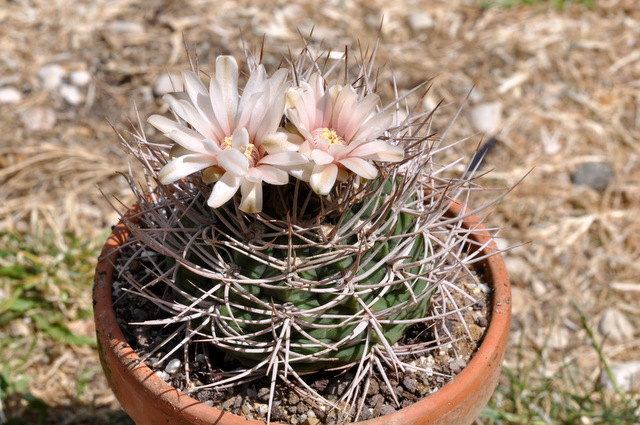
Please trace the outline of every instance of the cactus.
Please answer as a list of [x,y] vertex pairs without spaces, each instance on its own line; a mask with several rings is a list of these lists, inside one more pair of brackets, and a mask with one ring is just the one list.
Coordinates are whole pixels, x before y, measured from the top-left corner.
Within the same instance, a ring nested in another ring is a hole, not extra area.
[[[357,362],[373,344],[395,344],[410,324],[402,323],[407,317],[424,317],[429,305],[430,287],[420,277],[426,267],[424,263],[425,244],[422,233],[414,233],[416,221],[412,214],[392,212],[381,198],[388,197],[395,185],[388,181],[383,187],[362,189],[371,192],[363,200],[325,217],[297,211],[298,220],[285,221],[275,219],[276,214],[265,211],[262,219],[243,223],[250,228],[262,227],[262,234],[248,243],[241,224],[235,221],[236,216],[222,212],[213,229],[214,234],[187,258],[201,269],[221,271],[227,269],[233,269],[233,285],[227,285],[219,279],[202,276],[184,266],[178,266],[175,281],[194,300],[207,293],[207,300],[215,304],[215,319],[211,325],[211,333],[217,337],[216,344],[231,353],[246,365],[255,365],[276,350],[286,351],[291,366],[299,372],[341,366]],[[288,347],[278,347],[275,342],[280,334],[288,334]],[[378,321],[367,347],[366,334],[371,328],[368,323],[373,317]],[[222,263],[215,268],[205,260],[213,257],[215,250]],[[293,184],[281,190],[280,197],[294,191]],[[356,226],[370,229],[354,232]],[[290,227],[300,229],[289,233]],[[309,191],[308,196],[318,198]]]
[[[396,98],[384,107],[374,89],[378,82],[372,72],[373,55],[364,61],[356,78],[341,85],[328,79],[333,71],[322,72],[317,58],[307,50],[287,69],[280,69],[269,78],[263,66],[249,60],[249,78],[239,96],[239,71],[235,58],[219,57],[208,90],[195,70],[183,73],[185,91],[164,96],[175,117],[151,116],[149,122],[175,143],[168,153],[163,145],[150,143],[141,131],[131,141],[121,137],[127,149],[146,167],[149,191],[140,190],[130,179],[142,210],[139,225],[123,215],[135,239],[167,260],[155,265],[153,284],[132,282],[136,293],[153,301],[171,317],[150,324],[181,323],[182,341],[167,356],[191,340],[208,342],[237,360],[243,367],[235,376],[222,375],[213,385],[221,388],[265,375],[272,377],[272,395],[276,381],[294,377],[298,385],[313,393],[300,376],[317,370],[355,367],[355,379],[343,399],[343,409],[357,419],[357,393],[374,369],[383,374],[382,363],[393,364],[397,369],[418,368],[401,359],[399,355],[424,350],[428,343],[405,350],[397,344],[411,325],[436,321],[432,303],[435,296],[446,298],[445,287],[479,258],[463,255],[469,243],[468,232],[459,225],[465,217],[448,217],[448,205],[458,198],[465,202],[473,183],[463,178],[445,177],[449,165],[438,166],[433,155],[441,149],[443,136],[433,137],[430,127],[432,113],[401,113],[405,97]],[[148,288],[162,281],[173,293],[172,303]],[[317,402],[336,407],[316,394]]]

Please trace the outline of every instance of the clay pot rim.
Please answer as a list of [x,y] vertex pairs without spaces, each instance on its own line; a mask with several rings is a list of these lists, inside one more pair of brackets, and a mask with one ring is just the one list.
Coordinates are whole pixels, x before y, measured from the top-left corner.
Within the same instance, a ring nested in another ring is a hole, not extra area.
[[[492,237],[477,218],[465,209],[466,218],[463,225],[476,229],[472,238],[481,245],[484,254],[497,253],[484,259],[485,274],[492,277],[491,319],[480,346],[465,368],[448,383],[436,392],[409,406],[387,415],[372,419],[355,423],[361,425],[397,424],[405,423],[407,417],[412,418],[437,417],[448,410],[450,406],[470,392],[486,390],[480,387],[479,383],[486,373],[486,363],[501,362],[507,339],[511,318],[510,287],[504,262]],[[145,392],[154,392],[177,411],[184,411],[195,423],[202,424],[217,423],[223,421],[228,425],[252,425],[265,424],[261,421],[248,419],[206,405],[179,391],[159,377],[145,365],[139,362],[139,357],[128,345],[117,323],[111,297],[111,285],[115,262],[119,252],[119,248],[126,240],[131,233],[122,221],[115,226],[102,251],[96,270],[96,281],[94,285],[94,299],[96,326],[96,332],[107,335],[110,347],[116,354]],[[450,214],[459,215],[463,207],[458,201],[450,205]],[[105,305],[109,308],[96,308]]]

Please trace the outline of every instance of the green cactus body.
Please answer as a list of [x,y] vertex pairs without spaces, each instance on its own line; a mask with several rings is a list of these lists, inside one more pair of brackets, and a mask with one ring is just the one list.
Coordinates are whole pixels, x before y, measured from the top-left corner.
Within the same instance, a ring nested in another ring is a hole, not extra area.
[[[318,234],[310,231],[298,236],[280,235],[273,240],[265,236],[259,259],[250,256],[242,249],[216,251],[226,253],[225,261],[235,269],[238,282],[221,284],[219,280],[205,278],[183,267],[178,270],[176,282],[179,287],[198,298],[203,292],[213,291],[210,298],[218,308],[217,317],[212,323],[212,334],[218,337],[218,346],[249,367],[265,359],[265,354],[274,348],[287,318],[293,325],[288,332],[287,355],[292,368],[301,372],[341,366],[358,361],[373,345],[382,343],[380,333],[370,330],[371,315],[385,322],[379,326],[387,344],[395,344],[411,324],[394,322],[424,317],[429,307],[430,298],[426,281],[417,276],[424,274],[425,241],[422,234],[412,232],[416,217],[407,213],[386,213],[378,234],[366,250],[356,251],[360,244],[358,235],[349,236],[345,241],[329,249],[318,245],[321,240]],[[345,223],[357,215],[357,223],[372,222],[381,218],[380,199],[360,211],[367,202],[352,205],[341,217]],[[390,273],[390,253],[403,251],[402,259],[394,259],[395,265],[419,263],[424,265],[408,267],[401,272]],[[228,235],[235,234],[219,222],[216,226],[215,241],[233,243]],[[295,263],[291,273],[282,271],[282,264]],[[379,197],[391,192],[391,185],[388,181]],[[194,254],[188,260],[203,265],[203,261]],[[265,285],[251,284],[251,280],[268,281]],[[365,341],[370,331],[370,344],[367,349]],[[318,266],[313,265],[319,258],[324,258]],[[288,260],[291,251],[296,261]],[[214,249],[203,245],[210,254]],[[285,349],[285,342],[281,342],[281,350]],[[271,258],[273,263],[263,260]]]

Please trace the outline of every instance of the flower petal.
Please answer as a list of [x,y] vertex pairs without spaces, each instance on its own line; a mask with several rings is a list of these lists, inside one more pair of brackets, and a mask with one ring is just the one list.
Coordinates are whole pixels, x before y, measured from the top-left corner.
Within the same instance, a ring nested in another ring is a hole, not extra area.
[[286,132],[283,130],[276,133],[267,134],[262,140],[261,144],[268,153],[273,154],[284,152],[297,152],[303,140],[300,136]]
[[334,164],[321,165],[316,165],[314,168],[309,181],[311,188],[317,193],[321,195],[328,195],[335,183],[338,171],[338,167]]
[[188,95],[191,102],[202,116],[209,121],[210,125],[216,134],[218,138],[222,139],[225,135],[215,114],[212,105],[209,93],[199,77],[193,71],[185,71],[182,73],[184,82],[185,90]]
[[242,198],[239,207],[240,210],[249,213],[256,213],[261,212],[262,208],[262,183],[256,183],[245,180],[241,185],[241,190]]
[[222,150],[216,141],[209,139],[205,139],[201,141],[201,142],[205,152],[207,153],[214,154],[216,155],[221,153],[223,151]]
[[363,141],[371,141],[376,139],[388,129],[393,120],[392,112],[385,113],[380,113],[375,115],[366,121],[354,135],[352,140]]
[[333,158],[335,157],[327,152],[326,152],[319,149],[312,149],[310,159],[319,165],[325,165],[333,162],[335,158]]
[[249,161],[244,154],[237,150],[232,148],[224,150],[221,154],[218,155],[218,165],[224,169],[229,173],[235,176],[243,176],[247,171],[249,167]]
[[259,165],[253,169],[259,171],[262,179],[266,182],[270,184],[277,185],[283,185],[289,182],[289,174],[284,170],[268,165]]
[[184,98],[176,97],[174,93],[163,95],[163,98],[177,115],[191,125],[199,133],[205,137],[210,138],[219,139],[222,134],[219,129],[214,127],[211,122],[201,115],[201,114],[191,102],[188,98]]
[[351,157],[356,157],[369,160],[374,160],[392,162],[396,162],[401,161],[404,157],[404,149],[400,147],[381,140],[360,144],[348,154]]
[[280,152],[280,153],[265,155],[259,162],[259,164],[265,164],[272,165],[278,167],[282,166],[285,167],[305,164],[309,162],[309,159],[305,156],[299,153],[295,152]]
[[379,103],[379,96],[375,94],[371,93],[362,99],[351,113],[348,120],[341,128],[342,136],[347,143],[350,142],[353,137],[356,133],[365,123],[375,110],[375,106]]
[[231,135],[234,127],[238,102],[238,65],[234,58],[230,56],[219,56],[216,60],[216,69],[215,78],[210,79],[209,95],[213,111],[218,122],[225,135]]
[[360,105],[358,103],[358,97],[352,86],[346,86],[342,88],[336,100],[332,115],[332,122],[335,129],[339,131],[341,136],[344,134],[344,130],[347,126],[353,114]]
[[354,157],[349,157],[339,161],[342,165],[360,176],[367,179],[372,179],[376,177],[378,173],[377,169],[374,165],[367,161],[360,158]]
[[198,154],[188,154],[176,158],[168,162],[158,173],[158,178],[161,183],[167,185],[196,172],[201,170],[214,164],[215,160],[209,156]]
[[235,121],[235,117],[238,103],[238,64],[233,56],[219,56],[216,60],[216,71],[215,75],[216,79],[220,84],[222,88],[223,101],[225,106],[229,127],[233,125]]
[[237,191],[240,186],[242,179],[241,177],[234,176],[227,172],[218,181],[213,187],[212,191],[207,203],[211,208],[217,208],[225,204],[229,200],[230,200]]
[[232,138],[232,147],[237,150],[243,153],[247,150],[249,143],[249,135],[248,131],[244,128],[236,128],[233,133]]
[[265,69],[263,65],[259,65],[256,70],[252,72],[246,84],[239,102],[238,111],[246,110],[248,105],[247,102],[251,99],[257,94],[260,95],[263,90],[264,82],[267,78]]

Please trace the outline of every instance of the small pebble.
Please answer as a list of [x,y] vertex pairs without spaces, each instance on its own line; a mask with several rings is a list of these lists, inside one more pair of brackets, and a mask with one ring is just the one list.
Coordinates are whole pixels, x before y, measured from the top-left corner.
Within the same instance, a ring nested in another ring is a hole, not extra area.
[[544,136],[542,139],[542,144],[544,153],[548,155],[556,155],[562,149],[562,145],[560,141],[560,135],[556,133],[552,134],[554,135],[548,136]]
[[599,332],[612,343],[619,344],[631,340],[634,336],[634,327],[624,314],[618,308],[608,308],[603,314],[599,324]]
[[566,328],[562,327],[561,328],[552,330],[549,336],[540,337],[538,342],[542,347],[546,338],[547,340],[547,346],[552,349],[562,350],[567,348],[571,337],[571,333]]
[[62,84],[60,88],[60,92],[65,101],[71,105],[76,106],[82,103],[83,99],[83,95],[78,87],[74,85]]
[[45,89],[54,89],[60,86],[62,82],[64,76],[66,72],[63,67],[58,64],[50,64],[42,66],[37,72],[37,75],[43,85]]
[[[615,365],[611,365],[611,372],[623,392],[630,393],[640,391],[640,361],[630,361]],[[611,391],[615,389],[613,383],[605,371],[602,373],[601,382],[605,388]]]
[[292,391],[292,392],[289,393],[289,397],[288,400],[289,404],[293,405],[297,405],[295,404],[299,403],[300,399],[297,393],[296,393]]
[[381,410],[381,415],[385,415],[390,414],[395,412],[396,410],[393,406],[386,404],[388,405],[384,405]]
[[265,387],[258,389],[257,395],[258,399],[263,400],[261,401],[266,401],[269,399],[270,393],[270,389],[266,387]]
[[268,411],[268,406],[265,404],[260,404],[257,410],[260,415],[266,415]]
[[404,387],[408,392],[413,393],[417,390],[417,386],[418,382],[417,381],[414,377],[410,375],[406,375],[404,378],[402,383]]
[[159,377],[165,381],[167,381],[170,379],[170,375],[164,371],[156,371],[155,374]]
[[129,21],[118,20],[109,23],[106,27],[107,31],[112,35],[143,35],[145,32],[145,28],[143,24],[137,22]]
[[13,87],[2,87],[0,90],[0,103],[5,104],[11,104],[19,102],[22,100],[22,93],[17,89]]
[[26,129],[33,131],[47,131],[53,129],[57,121],[57,117],[55,112],[53,109],[45,107],[33,107],[22,112],[20,118]]
[[85,70],[77,70],[70,73],[70,81],[74,86],[79,87],[85,87],[90,83],[92,78],[90,73]]
[[318,418],[314,417],[308,417],[303,421],[304,425],[318,425],[320,422]]
[[479,327],[486,328],[488,325],[488,320],[483,316],[477,316],[475,320],[476,325],[481,326]]
[[506,255],[504,258],[504,262],[508,272],[511,281],[521,283],[528,283],[530,279],[531,274],[531,270],[529,264],[522,257],[510,255]]
[[165,368],[165,372],[172,375],[176,373],[180,368],[182,362],[178,359],[172,359],[167,365]]
[[572,180],[575,185],[582,186],[588,186],[596,190],[601,191],[605,189],[613,178],[614,176],[614,171],[610,164],[603,162],[586,162],[579,166],[572,176]]
[[410,14],[408,18],[408,22],[409,26],[413,31],[418,32],[430,29],[435,26],[435,22],[431,15],[423,12],[416,12]]
[[467,366],[467,365],[466,361],[462,358],[460,357],[455,360],[455,363],[461,368],[463,368]]
[[487,102],[475,105],[471,111],[471,120],[472,124],[477,131],[489,134],[494,134],[499,128],[502,116],[502,103],[498,102]]
[[246,396],[250,398],[253,398],[257,396],[257,392],[254,386],[247,386],[245,392],[246,392]]

